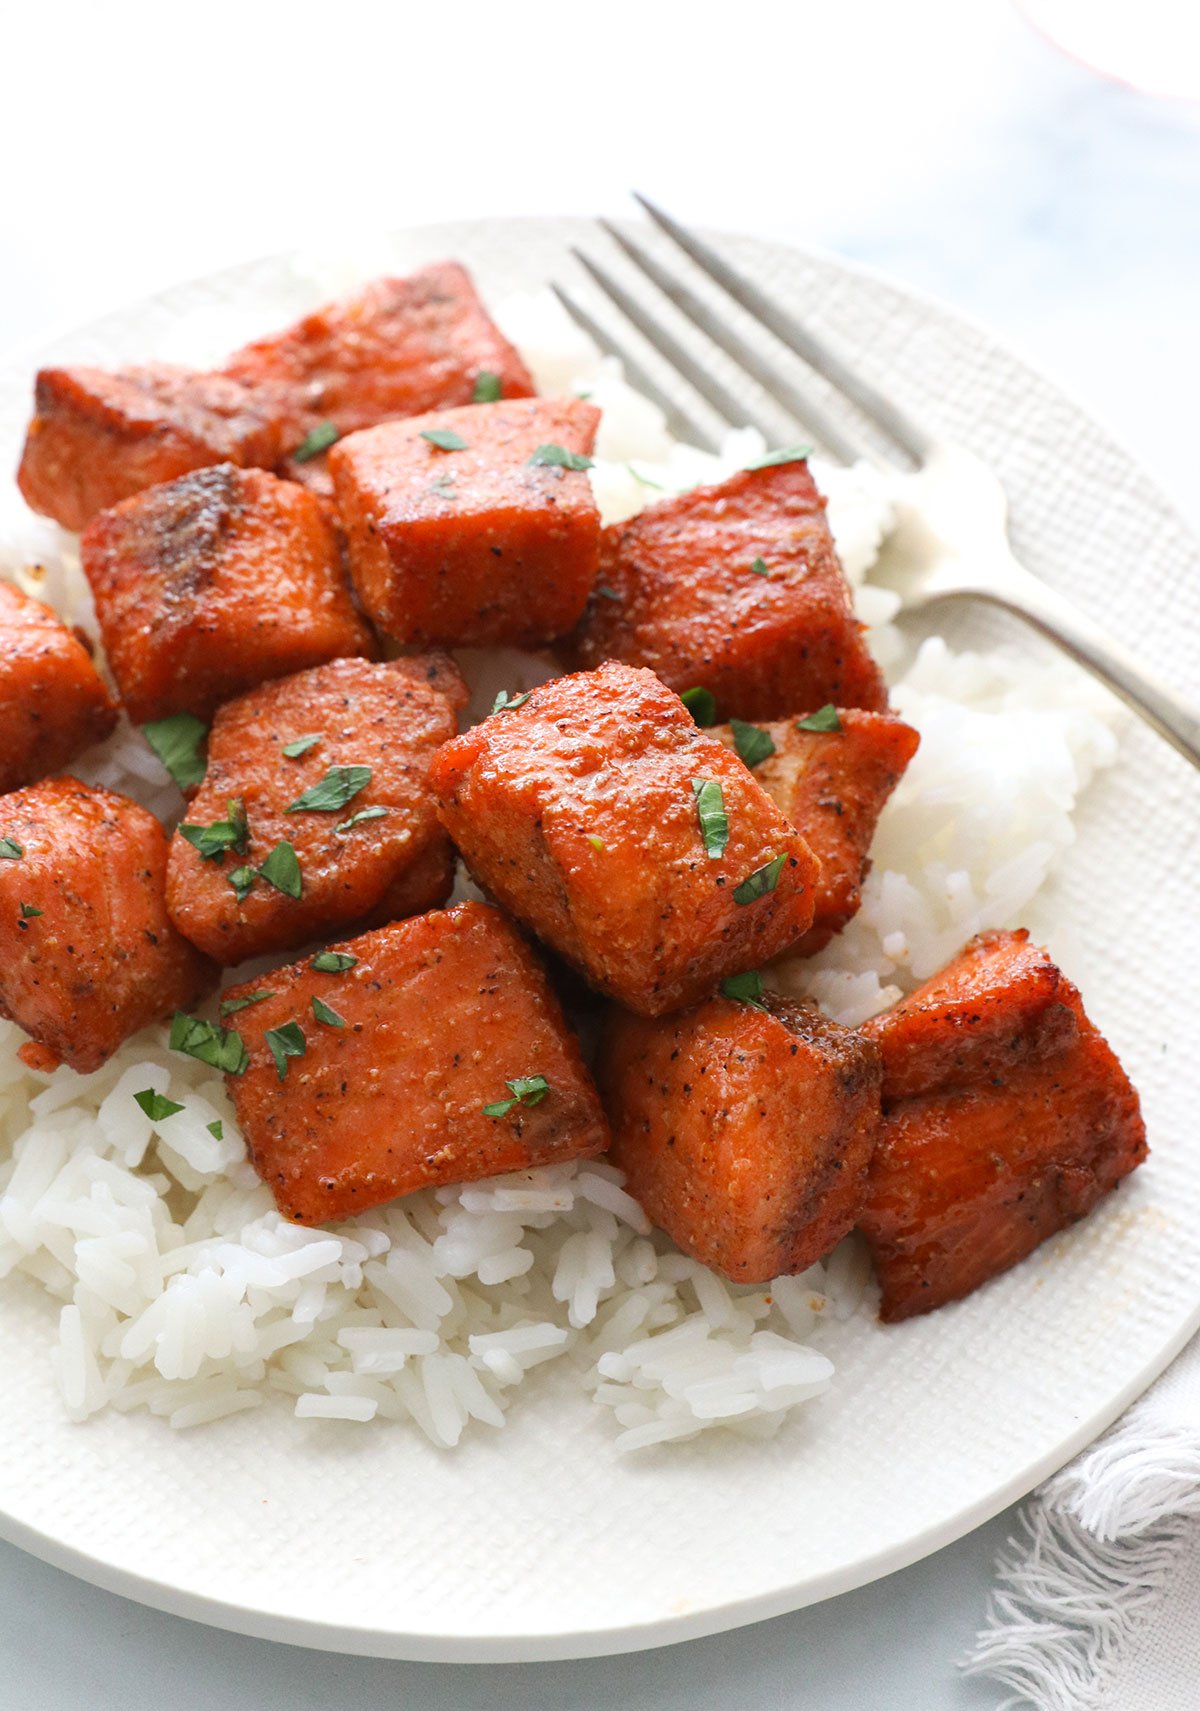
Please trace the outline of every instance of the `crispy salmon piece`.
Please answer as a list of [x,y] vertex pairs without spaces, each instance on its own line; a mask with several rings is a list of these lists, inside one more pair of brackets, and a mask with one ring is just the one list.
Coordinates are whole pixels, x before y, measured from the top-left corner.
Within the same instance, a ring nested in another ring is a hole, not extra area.
[[83,1074],[98,1069],[126,1038],[145,1026],[195,1002],[216,984],[216,968],[172,928],[164,902],[168,841],[154,816],[122,795],[62,775],[0,798],[0,1011],[21,1026],[38,1045]]
[[186,711],[205,718],[223,701],[255,685],[339,657],[371,654],[371,634],[355,609],[344,578],[336,533],[317,497],[264,472],[220,464],[144,492],[97,516],[83,535],[81,560],[93,593],[107,657],[129,717],[137,724]]
[[[423,1188],[596,1155],[607,1148],[609,1136],[599,1100],[540,963],[530,947],[496,909],[472,901],[380,929],[336,947],[355,961],[345,972],[322,973],[307,961],[270,973],[271,996],[246,1007],[234,1017],[249,1053],[249,1068],[229,1083],[254,1162],[285,1216],[308,1225],[341,1218]],[[294,1023],[303,1037],[303,1055],[283,1062],[283,1080],[271,1049],[272,1033]],[[262,980],[231,990],[226,1001],[252,996],[269,983]],[[338,1021],[317,1020],[313,1005],[326,1005]]]
[[888,706],[885,684],[862,639],[820,497],[805,462],[740,472],[725,481],[658,502],[602,534],[599,573],[586,614],[570,645],[573,664],[591,667],[610,657],[650,668],[677,692],[703,685],[714,695],[721,718],[774,719],[832,704],[880,711]]
[[299,448],[310,428],[330,422],[343,435],[391,419],[472,402],[480,376],[493,376],[504,399],[533,394],[533,380],[517,352],[489,317],[466,270],[454,261],[430,265],[405,278],[384,277],[316,310],[285,330],[250,343],[230,358],[224,371],[249,388],[266,387],[285,394],[292,402],[284,430],[284,455]]
[[869,868],[868,852],[880,813],[920,743],[918,733],[893,715],[851,709],[838,711],[838,730],[820,731],[799,728],[795,719],[772,722],[763,726],[714,726],[712,734],[745,757],[771,745],[772,751],[752,764],[754,775],[793,826],[802,833],[820,864],[812,928],[788,952],[807,956],[821,949],[859,911],[862,883]]
[[[438,751],[430,773],[445,825],[479,881],[600,991],[639,1013],[659,1015],[707,995],[722,977],[756,967],[797,938],[810,926],[817,865],[806,844],[734,754],[697,728],[684,706],[652,673],[615,663],[547,683]],[[709,803],[707,838],[700,815],[704,801]],[[728,821],[724,830],[712,822],[712,808]]]
[[812,1007],[766,993],[753,1005],[717,997],[679,1015],[650,1019],[614,1012],[609,1021],[597,1077],[613,1133],[612,1158],[628,1175],[628,1189],[683,1251],[738,1283],[756,1283],[803,1270],[826,1254],[855,1225],[861,1208],[868,1164],[880,1120],[880,1062],[875,1044],[825,1018]]
[[329,456],[337,500],[347,533],[351,571],[363,605],[380,631],[401,642],[536,646],[570,630],[582,612],[596,573],[600,517],[584,467],[565,467],[562,457],[582,459],[592,450],[600,412],[585,401],[527,399],[477,405],[389,423],[351,436],[335,446]]
[[19,487],[30,507],[72,530],[82,530],[96,513],[148,488],[216,463],[272,466],[281,455],[279,404],[270,394],[251,391],[232,378],[163,364],[109,371],[87,367],[42,369],[36,379],[35,412],[29,426],[18,475]]
[[62,768],[84,748],[107,737],[116,725],[117,709],[86,648],[49,607],[27,595],[11,583],[0,581],[0,795]]
[[1043,1240],[1085,1215],[1148,1155],[1137,1095],[1112,1050],[1086,1016],[1077,988],[1020,934],[995,934],[972,945],[936,980],[897,1008],[891,1030],[883,1016],[863,1030],[881,1046],[885,1068],[885,1113],[860,1221],[882,1286],[881,1318],[892,1323],[959,1299],[1031,1253]]
[[[466,687],[449,658],[376,663],[345,658],[249,692],[219,709],[210,732],[206,777],[170,847],[167,902],[175,926],[198,947],[224,965],[262,954],[290,950],[360,922],[385,921],[444,903],[453,885],[454,855],[427,782],[428,764],[437,747],[456,734],[456,710],[467,702]],[[299,862],[301,895],[296,898],[255,874],[282,840],[291,845]],[[288,812],[305,794],[322,788],[332,772],[345,787],[326,796],[330,807]],[[213,824],[226,827],[204,851],[192,842]],[[230,804],[246,819],[239,839]],[[311,740],[302,754],[288,756],[285,748]]]

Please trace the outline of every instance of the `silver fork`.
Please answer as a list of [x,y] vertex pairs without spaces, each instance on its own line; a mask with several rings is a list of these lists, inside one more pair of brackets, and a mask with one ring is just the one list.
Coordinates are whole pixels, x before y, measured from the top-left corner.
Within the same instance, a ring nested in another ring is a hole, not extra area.
[[[907,571],[898,590],[904,609],[911,611],[963,596],[990,602],[1025,619],[1100,679],[1193,764],[1200,768],[1200,715],[1089,616],[1025,568],[1015,557],[1008,541],[1006,496],[998,479],[976,455],[927,431],[746,277],[737,272],[714,249],[644,197],[637,198],[651,220],[763,327],[853,404],[911,464],[911,506],[903,507],[896,538]],[[838,462],[888,461],[850,432],[762,349],[748,340],[652,253],[606,221],[599,222],[634,265]],[[730,389],[605,267],[574,249],[580,265],[645,339],[731,427],[757,426],[772,443],[776,429]],[[673,433],[707,449],[716,449],[716,436],[656,381],[626,344],[616,338],[567,292],[553,287],[565,309],[603,351],[620,359],[630,382],[663,409]]]

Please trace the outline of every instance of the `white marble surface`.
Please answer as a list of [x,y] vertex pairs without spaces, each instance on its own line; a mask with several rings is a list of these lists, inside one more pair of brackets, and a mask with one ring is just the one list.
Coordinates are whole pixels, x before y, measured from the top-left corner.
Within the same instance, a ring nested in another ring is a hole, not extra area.
[[[612,0],[600,10],[515,3],[428,8],[352,3],[253,8],[212,0],[202,9],[141,5],[28,7],[4,28],[9,75],[0,112],[4,220],[0,226],[0,342],[30,339],[172,280],[336,230],[498,213],[623,211],[625,187],[636,183],[685,216],[830,248],[877,267],[990,323],[1104,418],[1199,526],[1192,396],[1200,371],[1196,284],[1200,259],[1200,109],[1152,101],[1094,77],[1045,46],[1003,0],[848,0],[741,7]],[[46,1711],[176,1702],[191,1711],[352,1703],[366,1711],[403,1704],[433,1711],[727,1707],[748,1711],[983,1711],[1002,1695],[959,1678],[954,1664],[982,1614],[994,1552],[1012,1519],[1006,1517],[889,1581],[785,1619],[668,1651],[574,1664],[456,1670],[325,1656],[210,1632],[86,1587],[5,1546],[0,1553],[0,1702]]]

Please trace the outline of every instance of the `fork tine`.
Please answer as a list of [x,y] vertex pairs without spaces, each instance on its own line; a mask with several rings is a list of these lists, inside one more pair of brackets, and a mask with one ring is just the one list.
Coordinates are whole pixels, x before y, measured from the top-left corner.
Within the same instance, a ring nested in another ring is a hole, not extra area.
[[716,317],[711,307],[669,272],[658,260],[605,219],[597,221],[623,251],[677,307],[691,321],[751,375],[837,459],[849,465],[872,454],[866,446],[855,442],[811,395],[779,372],[775,364],[760,350]]
[[619,360],[630,385],[657,405],[664,415],[668,427],[673,435],[703,449],[715,452],[719,450],[718,437],[684,409],[662,389],[654,378],[628,350],[620,345],[596,320],[563,289],[551,281],[551,288],[566,312],[602,352]]
[[732,268],[717,252],[638,192],[632,193],[649,217],[728,293],[787,346],[851,400],[918,463],[923,463],[933,450],[933,440],[909,416],[851,368],[785,310],[770,300],[759,287]]
[[760,431],[770,446],[778,437],[776,429],[752,412],[719,381],[705,371],[675,337],[641,306],[636,299],[603,268],[577,249],[572,249],[574,256],[588,274],[647,340],[733,428],[749,424]]

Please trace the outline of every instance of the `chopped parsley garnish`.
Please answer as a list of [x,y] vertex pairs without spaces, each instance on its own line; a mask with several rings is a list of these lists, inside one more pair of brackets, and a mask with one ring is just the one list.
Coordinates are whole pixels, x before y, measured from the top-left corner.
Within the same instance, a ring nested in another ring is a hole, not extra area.
[[691,782],[695,797],[701,832],[707,856],[718,859],[725,851],[729,838],[729,825],[720,783],[714,780],[693,778]]
[[179,713],[164,719],[148,723],[140,727],[143,735],[178,787],[184,791],[200,784],[205,776],[206,764],[202,749],[207,733],[207,725],[191,713]]
[[539,1075],[509,1080],[505,1083],[514,1097],[483,1106],[483,1114],[493,1118],[502,1118],[518,1106],[532,1107],[540,1104],[550,1090],[546,1077]]
[[249,852],[249,828],[244,804],[240,798],[228,799],[229,818],[203,826],[184,823],[178,827],[179,834],[198,851],[202,859],[221,861],[227,851],[243,856]]
[[264,1037],[274,1060],[280,1082],[286,1080],[288,1059],[301,1056],[306,1052],[306,1039],[298,1023],[292,1021],[267,1031]]
[[736,752],[746,766],[752,768],[775,753],[777,748],[768,729],[732,717],[730,723]]
[[597,584],[595,587],[595,593],[601,597],[616,602],[620,602],[622,598],[621,594],[606,584]]
[[368,785],[372,776],[372,768],[363,765],[329,766],[323,779],[308,789],[285,809],[286,813],[305,811],[331,812],[340,810]]
[[19,906],[21,920],[26,920],[42,916],[44,912],[42,909],[33,905],[21,902]]
[[696,686],[681,692],[680,699],[691,714],[696,725],[705,728],[714,724],[716,717],[716,702],[712,692],[703,686]]
[[327,450],[339,437],[339,431],[335,424],[328,421],[311,428],[292,454],[293,461],[299,463],[307,462]]
[[627,462],[625,466],[628,471],[639,484],[658,491],[665,491],[664,485],[647,477],[639,471],[632,462]]
[[784,465],[805,460],[811,455],[812,449],[811,445],[796,445],[769,452],[761,458],[744,466],[747,471],[752,471]]
[[606,851],[606,845],[603,839],[595,834],[587,834],[587,840],[592,847],[600,852]]
[[169,1043],[171,1048],[230,1075],[240,1075],[246,1068],[250,1059],[239,1032],[177,1011],[172,1021]]
[[348,819],[335,825],[334,830],[338,835],[347,833],[358,825],[388,816],[389,810],[385,807],[377,805],[359,810]]
[[311,733],[302,736],[283,746],[281,751],[286,758],[297,758],[306,753],[321,741],[321,733]]
[[431,483],[431,489],[444,499],[453,500],[457,497],[457,493],[453,477],[441,472]]
[[276,995],[275,990],[261,990],[246,996],[222,1001],[220,1005],[220,1013],[224,1016],[232,1014],[270,998]]
[[257,876],[254,869],[247,865],[242,865],[228,873],[228,881],[234,891],[238,902],[243,902],[252,888]]
[[161,1122],[184,1109],[183,1105],[172,1100],[152,1089],[146,1089],[133,1094],[134,1100],[151,1122]]
[[768,577],[771,573],[763,557],[759,556],[754,559],[750,567],[752,573],[761,577]]
[[734,889],[733,898],[735,904],[746,905],[773,891],[787,859],[786,854],[780,854],[753,872]]
[[219,1142],[223,1141],[223,1122],[220,1118],[206,1124],[207,1131]]
[[556,467],[573,471],[585,471],[593,467],[593,460],[585,455],[571,451],[561,445],[553,444],[545,444],[537,447],[527,461],[529,465]]
[[528,691],[511,698],[506,690],[502,690],[496,697],[491,710],[492,714],[516,709],[523,705],[529,700],[531,692]]
[[794,725],[797,730],[821,732],[840,732],[842,727],[836,707],[831,703],[825,705],[813,713],[797,720]]
[[468,449],[468,442],[453,430],[440,429],[422,430],[420,436],[437,449],[444,451],[453,451]]
[[316,955],[310,962],[310,966],[314,971],[337,973],[344,972],[354,967],[358,959],[351,954],[325,950]]
[[278,842],[258,870],[259,875],[279,891],[294,899],[300,899],[303,890],[300,866],[294,847],[285,840]]
[[317,996],[312,996],[311,1005],[314,1017],[318,1022],[330,1027],[344,1029],[347,1024],[343,1017]]
[[21,860],[25,854],[24,847],[11,837],[6,836],[0,839],[0,859]]
[[761,977],[758,971],[752,970],[728,977],[721,982],[720,991],[723,996],[761,1010],[767,1009],[761,1000],[763,990]]
[[502,397],[503,389],[500,376],[493,372],[484,370],[477,375],[474,384],[472,402],[479,403],[499,401]]

